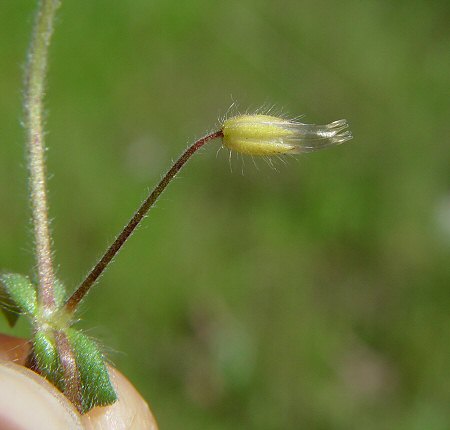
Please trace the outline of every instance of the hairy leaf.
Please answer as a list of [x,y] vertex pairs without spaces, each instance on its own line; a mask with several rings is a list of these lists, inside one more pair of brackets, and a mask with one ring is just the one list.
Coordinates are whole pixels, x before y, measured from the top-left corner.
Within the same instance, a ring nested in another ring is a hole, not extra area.
[[117,396],[111,383],[103,355],[94,341],[79,331],[71,328],[66,330],[66,334],[75,356],[77,365],[81,380],[82,402],[82,413],[86,413],[95,406],[104,406],[112,404],[117,400]]
[[55,340],[52,333],[42,331],[38,331],[35,335],[33,342],[33,351],[37,369],[40,373],[49,380],[62,391],[64,387],[63,375],[57,350]]
[[34,316],[37,308],[37,298],[36,289],[27,277],[23,275],[11,273],[4,273],[0,275],[0,299],[2,310],[6,317],[10,326],[14,326],[20,314],[24,314]]

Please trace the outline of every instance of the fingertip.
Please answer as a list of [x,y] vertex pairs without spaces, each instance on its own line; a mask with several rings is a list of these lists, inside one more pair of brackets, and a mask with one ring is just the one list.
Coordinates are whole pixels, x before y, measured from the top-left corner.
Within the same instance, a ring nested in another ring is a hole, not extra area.
[[82,429],[82,423],[76,411],[67,399],[46,380],[27,368],[7,361],[0,361],[0,429],[5,430],[58,430],[65,429],[69,430]]

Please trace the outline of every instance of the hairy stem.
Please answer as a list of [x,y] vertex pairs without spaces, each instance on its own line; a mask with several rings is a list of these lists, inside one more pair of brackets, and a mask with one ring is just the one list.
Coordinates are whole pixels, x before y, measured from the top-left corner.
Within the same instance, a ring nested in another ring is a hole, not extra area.
[[185,151],[173,165],[145,200],[134,214],[128,223],[114,241],[78,288],[68,300],[65,305],[67,311],[71,313],[75,311],[78,305],[89,290],[106,268],[151,208],[162,193],[179,171],[192,155],[206,143],[211,140],[223,136],[222,130],[220,130],[203,137],[187,148]]
[[27,135],[28,152],[29,180],[35,245],[39,283],[38,294],[41,305],[48,310],[53,309],[55,303],[53,290],[54,276],[48,218],[45,161],[45,150],[43,126],[43,100],[47,67],[48,49],[53,29],[55,12],[59,5],[59,0],[41,0],[38,5],[38,9],[27,63],[25,87],[25,124]]

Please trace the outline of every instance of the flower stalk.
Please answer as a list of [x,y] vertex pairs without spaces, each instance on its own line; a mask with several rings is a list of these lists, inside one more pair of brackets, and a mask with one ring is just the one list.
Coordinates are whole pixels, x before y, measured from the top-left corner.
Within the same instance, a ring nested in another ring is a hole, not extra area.
[[209,134],[198,140],[187,148],[172,166],[130,219],[128,223],[114,241],[77,289],[67,301],[65,305],[65,310],[69,313],[75,312],[79,304],[87,293],[107,267],[111,261],[134,231],[165,189],[189,159],[195,153],[209,141],[223,136],[222,129]]
[[43,308],[49,312],[53,310],[55,302],[54,293],[54,272],[53,267],[47,202],[45,158],[45,147],[43,125],[43,99],[45,91],[45,81],[48,59],[48,48],[53,31],[54,16],[60,0],[41,0],[39,3],[32,40],[28,57],[27,70],[25,82],[25,125],[27,137],[29,179],[34,237],[37,263],[38,281],[38,299]]

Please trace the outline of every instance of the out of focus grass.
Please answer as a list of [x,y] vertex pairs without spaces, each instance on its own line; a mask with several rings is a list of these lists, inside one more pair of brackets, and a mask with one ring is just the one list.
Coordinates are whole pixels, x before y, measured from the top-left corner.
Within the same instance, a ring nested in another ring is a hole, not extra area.
[[[150,403],[163,429],[372,429],[443,430],[449,428],[450,304],[450,97],[450,8],[447,1],[333,1],[279,2],[251,0],[168,2],[164,1],[84,2],[65,0],[61,9],[52,50],[47,106],[51,207],[58,274],[70,288],[78,283],[173,158],[191,141],[213,126],[235,98],[243,108],[272,103],[292,115],[305,114],[305,122],[325,123],[341,118],[348,119],[355,137],[348,145],[278,165],[278,173],[260,161],[259,172],[247,158],[241,176],[241,160],[232,160],[233,173],[224,152],[215,157],[216,147],[210,147],[189,164],[86,302],[81,325],[102,342],[112,361],[129,376]],[[7,270],[29,273],[34,265],[27,204],[21,111],[22,67],[31,27],[34,1],[0,1],[0,266]],[[28,334],[24,321],[14,333]]]

